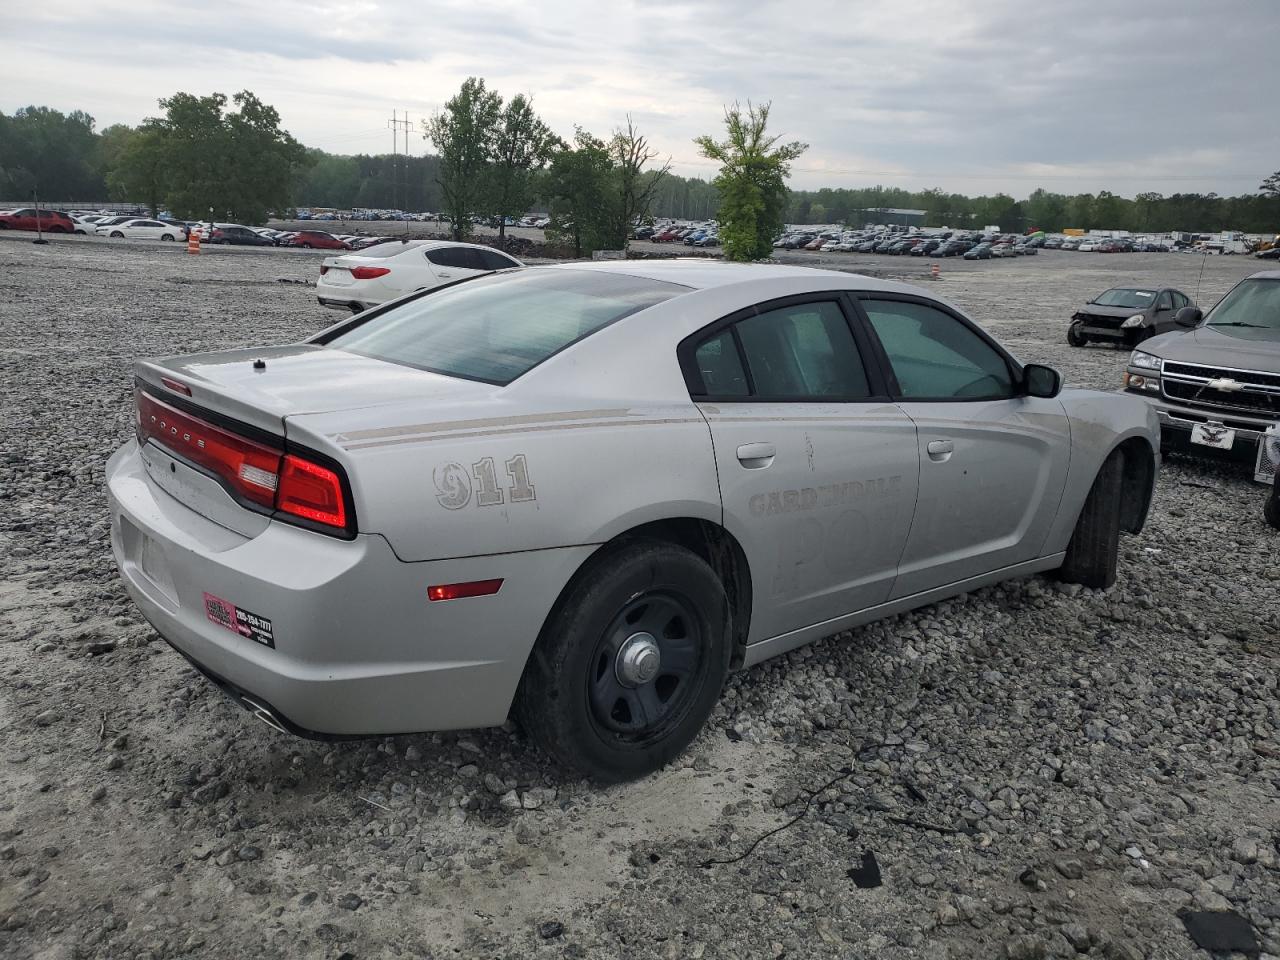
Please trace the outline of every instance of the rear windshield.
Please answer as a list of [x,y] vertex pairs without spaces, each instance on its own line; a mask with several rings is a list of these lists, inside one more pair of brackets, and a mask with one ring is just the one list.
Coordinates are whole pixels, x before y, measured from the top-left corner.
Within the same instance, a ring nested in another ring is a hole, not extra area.
[[1155,291],[1139,289],[1121,288],[1115,288],[1107,291],[1093,301],[1097,305],[1126,308],[1137,308],[1141,309],[1149,307],[1155,295]]
[[610,324],[687,290],[681,285],[609,273],[567,269],[535,269],[514,273],[485,275],[434,292],[394,308],[327,342],[328,346],[453,377],[506,385],[560,350]]

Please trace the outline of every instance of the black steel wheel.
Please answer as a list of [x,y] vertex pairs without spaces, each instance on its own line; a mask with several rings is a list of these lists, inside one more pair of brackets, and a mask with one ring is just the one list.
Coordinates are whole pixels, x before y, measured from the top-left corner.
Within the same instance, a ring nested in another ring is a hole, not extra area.
[[731,619],[724,586],[709,565],[691,551],[670,542],[638,539],[610,545],[589,561],[569,585],[544,626],[527,663],[516,701],[516,715],[531,739],[562,765],[604,782],[631,779],[660,768],[683,751],[709,717],[728,671],[731,648]]
[[1067,333],[1067,340],[1070,345],[1074,347],[1083,347],[1089,343],[1089,339],[1087,335],[1083,333],[1083,322],[1079,321],[1075,321],[1069,327]]
[[659,739],[681,718],[701,666],[703,641],[700,621],[686,598],[663,593],[645,593],[626,604],[602,634],[588,664],[588,695],[594,722],[611,736],[638,740]]

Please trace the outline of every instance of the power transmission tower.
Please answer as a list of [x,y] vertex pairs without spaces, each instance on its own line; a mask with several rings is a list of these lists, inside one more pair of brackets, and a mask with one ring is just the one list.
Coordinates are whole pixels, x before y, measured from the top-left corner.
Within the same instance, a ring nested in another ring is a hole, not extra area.
[[397,171],[399,130],[403,128],[405,136],[405,181],[403,202],[407,206],[408,178],[408,160],[409,142],[408,142],[410,123],[406,109],[404,119],[397,119],[397,112],[393,110],[393,117],[388,122],[388,126],[393,132],[392,195],[392,206],[397,209],[403,209],[395,204],[399,176]]

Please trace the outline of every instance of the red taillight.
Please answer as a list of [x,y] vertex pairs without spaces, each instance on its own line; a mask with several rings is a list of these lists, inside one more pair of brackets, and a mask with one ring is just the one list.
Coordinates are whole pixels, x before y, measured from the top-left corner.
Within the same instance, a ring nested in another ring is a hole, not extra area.
[[497,593],[504,582],[502,578],[451,584],[429,586],[427,592],[429,601],[444,601],[464,598],[493,595]]
[[266,445],[242,437],[190,415],[139,390],[137,396],[139,443],[152,440],[215,474],[237,495],[268,510],[274,507],[281,452]]
[[354,534],[354,522],[347,505],[345,479],[336,471],[305,458],[247,438],[163,402],[142,389],[135,390],[138,440],[141,445],[151,441],[212,474],[245,506],[291,515],[328,528],[348,537]]
[[288,453],[284,458],[277,496],[277,508],[320,524],[340,528],[346,528],[346,512],[342,482],[336,472]]
[[321,265],[320,272],[321,276],[325,276],[330,268],[326,265]]
[[351,268],[351,273],[354,279],[365,280],[372,279],[386,275],[391,272],[389,268],[381,267],[358,266]]

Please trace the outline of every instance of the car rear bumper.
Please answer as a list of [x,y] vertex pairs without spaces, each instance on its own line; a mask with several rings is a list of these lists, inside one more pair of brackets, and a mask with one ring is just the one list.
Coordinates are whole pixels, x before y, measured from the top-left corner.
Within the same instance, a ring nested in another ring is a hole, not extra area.
[[[585,547],[415,563],[400,562],[383,536],[364,534],[346,542],[273,521],[258,536],[244,537],[203,517],[164,492],[151,480],[132,440],[113,455],[106,468],[113,554],[129,595],[160,635],[234,698],[292,732],[324,736],[360,736],[496,725],[503,722],[537,632],[567,579],[592,549]],[[495,595],[434,603],[427,601],[427,586],[502,577],[503,588]]]

